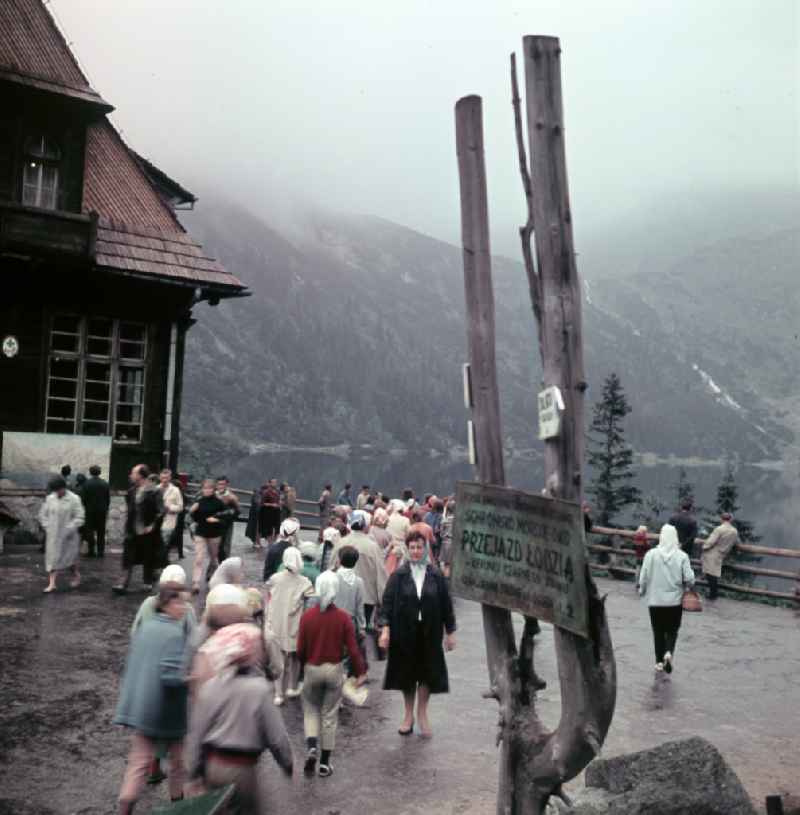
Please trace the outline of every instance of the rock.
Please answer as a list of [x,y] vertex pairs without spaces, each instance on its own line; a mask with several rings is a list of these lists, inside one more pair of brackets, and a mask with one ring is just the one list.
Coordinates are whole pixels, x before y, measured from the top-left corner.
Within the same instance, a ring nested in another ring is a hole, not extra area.
[[737,776],[713,745],[699,736],[667,743],[653,749],[607,759],[596,760],[587,768],[585,778],[586,787],[566,812],[573,815],[757,815],[753,805]]

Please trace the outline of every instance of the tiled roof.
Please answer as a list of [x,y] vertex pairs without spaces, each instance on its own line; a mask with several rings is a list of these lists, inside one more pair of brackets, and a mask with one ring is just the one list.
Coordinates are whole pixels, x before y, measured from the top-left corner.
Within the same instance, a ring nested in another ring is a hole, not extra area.
[[128,272],[143,276],[156,276],[173,278],[185,282],[243,289],[243,284],[235,276],[224,269],[219,262],[204,253],[201,246],[197,244],[185,233],[141,227],[133,227],[129,224],[122,224],[106,218],[99,218],[95,251],[97,265],[118,271]]
[[110,108],[88,82],[50,14],[40,0],[0,0],[0,77],[25,84],[81,98]]
[[[245,288],[241,282],[210,257],[188,236],[169,205],[164,201],[142,163],[128,147],[110,121],[103,115],[87,128],[82,210],[86,213],[96,212],[99,216],[96,246],[96,263],[99,268],[214,287],[223,292],[234,293]],[[0,0],[0,78],[38,87],[105,105],[99,95],[92,89],[65,40],[42,0]],[[170,184],[179,186],[165,175]]]
[[102,216],[134,226],[156,227],[160,229],[183,230],[172,210],[163,200],[113,126],[105,118],[88,128],[87,136],[83,202],[83,210],[87,212],[96,211]]

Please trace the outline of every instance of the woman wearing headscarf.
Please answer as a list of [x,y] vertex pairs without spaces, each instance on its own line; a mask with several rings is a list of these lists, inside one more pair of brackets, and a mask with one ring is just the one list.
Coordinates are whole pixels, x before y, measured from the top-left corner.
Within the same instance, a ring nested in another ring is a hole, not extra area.
[[274,574],[267,582],[266,586],[269,597],[266,624],[267,631],[276,638],[284,657],[284,670],[280,682],[276,683],[274,701],[277,706],[283,704],[284,698],[297,698],[301,692],[298,682],[300,664],[296,653],[299,624],[306,600],[314,594],[314,588],[310,581],[302,575],[303,561],[298,549],[290,545],[283,553],[283,562],[285,570]]
[[[184,569],[179,564],[171,564],[162,570],[159,580],[159,590],[164,587],[174,588],[180,591],[185,591],[187,579]],[[153,595],[148,597],[143,601],[138,610],[131,627],[131,637],[137,632],[142,624],[156,616],[158,601],[158,595]],[[187,630],[187,634],[191,637],[197,624],[197,618],[193,607],[189,604],[184,618],[184,624]]]
[[261,811],[262,796],[259,787],[257,764],[262,753],[268,749],[287,776],[292,776],[293,756],[287,732],[281,717],[270,702],[266,680],[257,667],[263,659],[261,631],[253,623],[241,623],[228,626],[215,633],[207,644],[214,674],[202,687],[194,701],[185,750],[186,764],[189,780],[195,783],[201,779],[205,788],[212,789],[234,784],[235,790],[232,806],[243,815],[258,815]]
[[45,545],[45,567],[48,574],[48,586],[44,589],[44,593],[55,592],[57,576],[60,571],[70,571],[72,575],[70,586],[76,589],[80,584],[80,575],[78,565],[81,538],[80,531],[85,521],[85,513],[81,499],[74,493],[68,490],[65,479],[59,476],[52,479],[48,485],[49,492],[41,508],[38,519],[46,534]]
[[134,635],[127,660],[114,722],[134,730],[126,769],[119,797],[119,812],[123,815],[130,814],[143,789],[152,760],[165,751],[170,758],[169,785],[171,800],[183,798],[183,741],[187,728],[187,674],[188,638],[183,622],[188,606],[184,593],[177,588],[165,586],[160,589],[154,618],[145,622]]
[[415,696],[417,703],[417,719],[422,737],[432,736],[428,713],[428,702],[431,693],[444,693],[449,691],[448,675],[443,649],[443,638],[448,651],[454,649],[456,624],[451,598],[445,577],[431,564],[425,534],[418,530],[409,532],[406,543],[409,558],[389,578],[383,597],[381,618],[383,627],[379,640],[379,647],[388,649],[388,661],[384,684],[385,690],[402,690],[406,711],[398,732],[403,736],[413,733]]
[[377,507],[373,513],[372,520],[369,530],[369,534],[379,545],[385,555],[391,541],[391,537],[386,528],[389,518],[388,514],[384,508]]
[[238,585],[242,583],[244,579],[244,575],[243,562],[241,557],[235,556],[228,558],[221,563],[214,572],[209,583],[210,590],[221,584],[234,584]]
[[639,577],[639,592],[648,604],[653,635],[656,660],[655,671],[672,672],[677,637],[682,617],[682,601],[684,589],[694,585],[695,577],[687,554],[680,549],[677,531],[673,525],[665,524],[661,529],[658,545],[645,554]]
[[398,499],[392,499],[389,505],[389,516],[386,528],[392,541],[386,551],[386,568],[387,574],[391,575],[400,564],[405,560],[407,555],[405,542],[411,525],[409,518],[404,514],[406,506],[404,502]]
[[281,564],[284,551],[291,546],[297,547],[300,543],[299,538],[300,524],[298,520],[293,518],[287,518],[280,526],[280,533],[278,538],[269,545],[264,564],[263,579],[266,583],[278,570]]
[[300,622],[297,644],[297,655],[306,669],[302,695],[307,753],[304,770],[307,775],[313,775],[319,757],[319,775],[326,778],[332,774],[331,754],[334,750],[339,708],[344,680],[343,655],[347,651],[357,677],[356,684],[360,686],[366,681],[366,667],[357,646],[354,627],[350,614],[336,607],[334,602],[340,583],[339,578],[335,572],[325,571],[318,578],[316,587],[320,603],[304,613]]

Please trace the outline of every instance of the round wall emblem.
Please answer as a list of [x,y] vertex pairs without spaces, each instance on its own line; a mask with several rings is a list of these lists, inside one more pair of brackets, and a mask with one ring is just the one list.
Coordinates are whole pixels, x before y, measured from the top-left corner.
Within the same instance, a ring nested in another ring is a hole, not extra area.
[[19,351],[19,343],[16,337],[12,335],[8,335],[3,339],[2,346],[3,355],[9,358],[15,357]]

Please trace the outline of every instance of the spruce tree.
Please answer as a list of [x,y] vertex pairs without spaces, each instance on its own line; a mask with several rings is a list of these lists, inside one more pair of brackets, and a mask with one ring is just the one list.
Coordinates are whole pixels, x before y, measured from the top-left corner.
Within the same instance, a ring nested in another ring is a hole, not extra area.
[[603,526],[610,526],[616,515],[626,507],[640,501],[640,491],[631,483],[634,477],[633,467],[633,450],[625,443],[623,423],[625,418],[631,411],[619,378],[616,373],[611,373],[604,382],[601,399],[594,405],[589,437],[588,461],[594,475],[588,491],[594,500],[597,522]]
[[681,507],[686,500],[694,502],[694,489],[693,485],[688,479],[685,468],[681,467],[679,472],[678,481],[674,486],[676,493],[676,506]]

